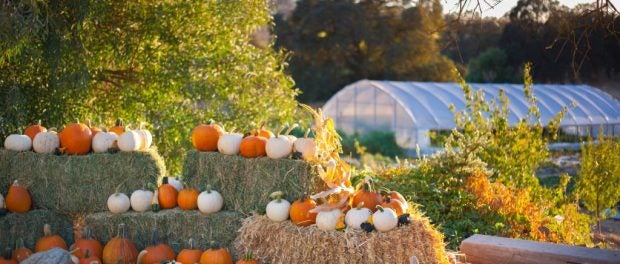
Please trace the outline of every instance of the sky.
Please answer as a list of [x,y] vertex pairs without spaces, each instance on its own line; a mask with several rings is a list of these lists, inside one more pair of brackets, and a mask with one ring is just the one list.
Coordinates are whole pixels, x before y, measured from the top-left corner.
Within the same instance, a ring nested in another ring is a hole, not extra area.
[[[491,9],[490,7],[483,5],[483,16],[490,16],[501,17],[513,7],[515,6],[518,0],[502,0],[500,4]],[[441,0],[445,10],[447,13],[459,10],[456,4],[460,1],[458,0]],[[567,6],[571,8],[578,4],[585,3],[591,3],[595,0],[559,0],[560,4]],[[613,0],[612,3],[618,8],[620,8],[620,0]],[[468,9],[473,9],[477,0],[469,0],[473,3]],[[487,2],[492,3],[497,0],[487,0]],[[483,0],[479,2],[484,2]]]

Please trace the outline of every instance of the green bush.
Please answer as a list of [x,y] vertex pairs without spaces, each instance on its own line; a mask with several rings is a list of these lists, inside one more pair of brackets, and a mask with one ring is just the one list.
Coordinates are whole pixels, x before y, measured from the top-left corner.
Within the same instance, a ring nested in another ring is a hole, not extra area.
[[392,158],[405,156],[405,150],[397,144],[394,133],[389,131],[374,131],[361,135],[358,134],[348,135],[339,130],[339,133],[342,137],[343,154],[347,155],[351,155],[357,158],[359,158],[361,154],[365,153],[376,154]]

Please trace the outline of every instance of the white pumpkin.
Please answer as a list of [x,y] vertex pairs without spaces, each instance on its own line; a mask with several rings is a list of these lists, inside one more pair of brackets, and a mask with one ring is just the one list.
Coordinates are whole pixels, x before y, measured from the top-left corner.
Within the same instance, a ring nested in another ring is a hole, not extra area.
[[37,133],[32,143],[34,151],[38,153],[54,153],[60,145],[60,141],[58,136],[54,128],[51,128],[49,131]]
[[286,131],[285,135],[289,140],[290,142],[294,144],[294,143],[297,139],[297,137],[289,134],[296,128],[298,127],[298,124],[293,124],[295,125],[290,126],[288,130]]
[[289,201],[282,199],[283,193],[281,192],[273,192],[270,196],[274,199],[268,203],[266,207],[266,214],[269,219],[275,222],[280,222],[284,221],[288,219],[291,205]]
[[136,190],[131,194],[130,201],[131,207],[134,211],[139,212],[145,212],[151,209],[151,202],[153,198],[154,195],[152,191],[146,190]]
[[278,135],[269,139],[266,144],[266,152],[267,156],[273,159],[280,159],[288,157],[292,152],[293,148],[293,144],[286,135],[281,135],[280,133],[283,128],[279,128]]
[[179,192],[184,189],[183,184],[179,179],[178,181],[178,177],[168,177],[168,184],[172,185],[175,189]]
[[31,149],[32,145],[32,141],[29,137],[25,135],[15,134],[11,134],[5,139],[4,143],[4,147],[9,150],[18,151],[27,151]]
[[123,213],[128,211],[130,207],[130,200],[128,196],[126,194],[122,193],[113,193],[108,199],[107,204],[109,211],[115,214]]
[[214,190],[211,190],[210,186],[208,186],[207,189],[199,194],[197,203],[199,211],[206,214],[213,213],[217,212],[221,210],[223,206],[223,198],[220,193]]
[[103,153],[114,147],[115,147],[118,137],[115,132],[105,132],[101,131],[96,134],[93,138],[92,144],[92,148],[95,153]]
[[308,138],[308,135],[310,131],[310,129],[308,129],[304,137],[303,138],[299,138],[294,141],[294,145],[295,151],[300,152],[302,153],[302,157],[307,160],[312,158],[315,157],[316,153],[316,146],[315,142],[313,138]]
[[140,148],[140,150],[145,151],[149,149],[151,147],[152,143],[152,135],[149,130],[141,129],[136,132],[142,137],[142,144]]
[[370,216],[372,215],[372,211],[370,209],[363,207],[363,203],[359,203],[357,207],[350,210],[346,213],[345,218],[345,224],[349,227],[353,228],[354,229],[361,229],[361,224],[367,221]]
[[342,214],[342,212],[338,209],[332,209],[334,210],[326,211],[322,211],[317,214],[316,219],[316,224],[319,229],[327,231],[331,231],[336,230],[336,227],[338,223],[339,219]]
[[144,143],[143,142],[143,138],[137,131],[133,130],[129,131],[127,131],[122,134],[118,137],[118,146],[121,151],[130,152],[141,150],[142,147]]
[[237,155],[239,152],[241,142],[243,138],[243,135],[236,133],[225,133],[219,137],[217,146],[220,153],[228,155]]
[[380,206],[376,206],[378,210],[372,215],[372,221],[375,228],[376,229],[381,232],[385,232],[389,231],[393,229],[397,226],[398,222],[398,217],[396,213],[390,208],[384,208]]

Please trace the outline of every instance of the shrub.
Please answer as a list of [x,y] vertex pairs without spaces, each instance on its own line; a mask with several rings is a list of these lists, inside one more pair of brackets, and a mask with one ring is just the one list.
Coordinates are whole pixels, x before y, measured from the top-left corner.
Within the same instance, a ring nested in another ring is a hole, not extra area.
[[346,156],[350,154],[358,158],[363,153],[378,154],[392,158],[405,156],[405,152],[403,148],[398,145],[394,133],[390,131],[374,131],[361,135],[356,133],[352,135],[348,135],[339,130],[339,133],[342,137],[343,152]]

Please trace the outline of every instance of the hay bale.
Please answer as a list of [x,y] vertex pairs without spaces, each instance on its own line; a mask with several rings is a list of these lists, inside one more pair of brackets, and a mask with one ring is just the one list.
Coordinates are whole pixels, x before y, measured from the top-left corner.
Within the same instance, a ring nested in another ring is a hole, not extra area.
[[130,194],[131,192],[144,186],[150,182],[155,183],[158,178],[165,174],[165,166],[163,160],[153,148],[147,152],[126,152],[94,154],[77,156],[42,154],[33,152],[15,152],[0,148],[0,190],[7,190],[10,185],[16,178],[31,191],[36,208],[50,209],[63,213],[74,214],[103,211],[107,210],[106,200],[122,182],[120,191]]
[[164,210],[156,213],[152,212],[139,213],[131,211],[126,213],[114,215],[108,212],[97,213],[86,215],[84,221],[84,225],[89,227],[93,230],[93,234],[103,243],[107,243],[112,237],[116,236],[117,228],[120,223],[125,223],[128,228],[129,234],[139,249],[141,249],[150,244],[153,229],[157,228],[161,234],[165,236],[165,241],[169,243],[177,252],[186,245],[189,238],[193,238],[204,247],[208,241],[216,241],[232,250],[232,244],[240,226],[243,215],[237,212],[223,211],[213,214],[205,215],[197,211],[184,211],[178,209]]
[[67,217],[49,210],[33,210],[25,214],[8,214],[0,218],[0,248],[4,249],[8,246],[12,247],[17,239],[22,238],[26,247],[33,249],[36,242],[43,234],[43,224],[50,224],[54,233],[59,235],[66,241],[68,245],[72,244],[74,240],[73,231],[73,225],[71,220]]
[[415,256],[420,263],[448,263],[448,259],[442,240],[441,234],[434,229],[426,218],[415,217],[408,226],[400,227],[395,230],[385,233],[374,232],[370,233],[348,229],[344,232],[330,231],[322,231],[315,226],[305,227],[299,227],[288,221],[277,223],[270,220],[265,216],[255,215],[244,220],[243,224],[235,241],[235,248],[237,252],[246,252],[251,251],[257,257],[269,263],[297,263],[301,264],[326,263],[410,263],[410,259]]
[[265,157],[249,159],[238,156],[225,155],[215,152],[199,152],[191,150],[187,155],[183,170],[183,180],[189,184],[201,189],[209,183],[220,192],[224,198],[226,210],[233,210],[248,213],[258,209],[264,208],[269,201],[268,195],[275,191],[282,191],[290,198],[296,198],[306,192],[311,193],[324,189],[321,179],[313,173],[311,166],[306,162],[299,160],[284,159],[276,160]]

